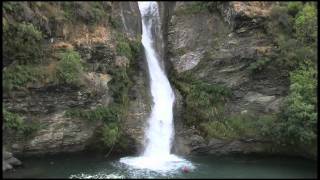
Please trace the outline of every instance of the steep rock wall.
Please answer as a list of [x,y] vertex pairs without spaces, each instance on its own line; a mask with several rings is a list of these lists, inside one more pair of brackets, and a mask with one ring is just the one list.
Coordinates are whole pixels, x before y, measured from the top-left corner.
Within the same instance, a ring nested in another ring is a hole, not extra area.
[[[171,73],[178,75],[188,73],[193,75],[197,79],[213,85],[221,85],[231,89],[232,93],[230,99],[225,105],[224,116],[238,116],[248,114],[255,114],[257,117],[261,115],[274,113],[278,112],[283,99],[287,95],[288,87],[288,80],[275,71],[267,70],[259,74],[252,76],[248,68],[250,64],[261,58],[270,56],[274,48],[273,42],[265,33],[262,27],[263,22],[270,12],[273,3],[265,2],[216,2],[211,8],[209,12],[208,9],[196,10],[191,7],[194,2],[176,2],[168,22],[167,39],[168,64],[170,64]],[[187,127],[184,119],[181,119],[186,100],[182,97],[178,95],[175,111],[176,136],[174,146],[175,153],[185,154],[194,153],[212,153],[216,154],[237,153],[276,153],[299,154],[298,150],[294,152],[281,147],[274,147],[271,141],[260,139],[247,139],[244,137],[239,137],[232,140],[215,139],[215,138],[208,139],[201,136],[201,132],[193,127]]]
[[[84,83],[83,88],[56,86],[39,82],[29,84],[24,91],[19,90],[13,91],[9,94],[4,94],[4,104],[9,111],[19,113],[25,122],[37,124],[40,128],[29,137],[21,137],[10,131],[6,131],[4,137],[4,145],[15,154],[39,154],[82,151],[93,146],[97,147],[96,140],[97,129],[101,128],[103,122],[99,121],[90,122],[77,118],[69,118],[64,115],[67,109],[77,108],[94,109],[99,106],[109,106],[114,100],[110,87],[110,82],[114,77],[103,67],[107,66],[118,67],[129,66],[129,59],[120,54],[116,49],[115,34],[123,34],[131,40],[140,42],[141,34],[141,21],[137,2],[102,2],[97,9],[91,9],[96,7],[94,3],[80,2],[67,4],[59,3],[32,3],[22,2],[16,6],[23,8],[19,13],[7,11],[5,15],[7,22],[12,23],[23,21],[29,22],[40,28],[45,36],[44,43],[48,49],[54,52],[63,49],[72,49],[78,52],[88,69],[81,77]],[[142,54],[130,64],[136,64],[130,78],[133,84],[129,90],[129,104],[126,118],[124,118],[123,127],[125,134],[123,134],[128,140],[125,152],[136,152],[142,147],[143,131],[150,104],[145,62]],[[75,19],[66,21],[60,18],[68,11],[63,7],[75,8]],[[104,16],[97,24],[90,21],[98,14],[91,14],[99,10],[103,11]],[[44,68],[54,68],[56,64],[54,56]],[[7,61],[8,66],[13,62]]]

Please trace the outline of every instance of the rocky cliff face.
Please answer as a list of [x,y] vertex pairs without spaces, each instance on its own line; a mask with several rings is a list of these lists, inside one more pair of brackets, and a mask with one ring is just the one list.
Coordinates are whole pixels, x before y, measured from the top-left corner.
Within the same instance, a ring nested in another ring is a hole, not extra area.
[[[262,58],[270,56],[274,50],[274,45],[271,38],[267,36],[264,30],[263,25],[264,20],[268,17],[272,4],[267,2],[222,2],[212,3],[209,8],[202,8],[197,6],[195,2],[177,2],[170,7],[173,11],[167,7],[167,11],[171,12],[168,21],[167,38],[168,48],[167,46],[168,59],[171,65],[171,73],[176,74],[175,76],[182,76],[187,73],[191,75],[196,79],[212,85],[221,85],[230,89],[232,93],[230,98],[224,106],[224,116],[240,116],[248,114],[253,114],[257,117],[267,114],[272,114],[278,112],[283,99],[287,95],[288,87],[288,80],[277,72],[272,70],[265,70],[261,73],[252,75],[249,68],[250,64],[255,62]],[[183,154],[204,152],[208,153],[219,154],[233,153],[284,152],[283,148],[272,148],[272,142],[261,139],[249,139],[245,137],[240,137],[227,140],[212,138],[206,138],[195,128],[187,127],[185,121],[182,117],[184,113],[186,99],[178,95],[175,112],[176,127],[175,152]],[[189,78],[189,82],[193,81]]]
[[[129,90],[129,103],[126,115],[123,122],[124,136],[128,141],[130,152],[136,152],[142,145],[144,123],[147,118],[150,103],[147,87],[146,67],[142,54],[136,59],[130,59],[117,49],[117,34],[121,34],[133,41],[140,42],[141,34],[141,20],[137,2],[104,2],[96,7],[94,3],[81,2],[75,3],[32,3],[23,2],[6,6],[10,7],[4,16],[9,23],[24,21],[29,22],[38,27],[46,35],[45,44],[52,53],[67,49],[73,50],[78,52],[87,69],[80,77],[83,84],[81,88],[70,86],[57,86],[40,82],[29,83],[25,90],[16,90],[4,95],[4,105],[8,111],[18,113],[26,123],[38,124],[39,128],[31,135],[27,137],[18,136],[10,130],[5,130],[4,145],[15,154],[37,154],[82,151],[91,146],[99,146],[96,142],[96,132],[104,125],[100,120],[89,122],[79,118],[65,116],[66,111],[72,109],[94,109],[100,106],[110,107],[114,101],[114,93],[111,89],[110,81],[115,78],[110,73],[108,67],[128,68],[134,64],[136,68],[130,68],[132,85]],[[70,12],[76,12],[75,19],[65,22],[58,15],[62,16]],[[96,23],[90,23],[98,14],[91,14],[102,10],[104,18]],[[57,63],[54,56],[44,68],[49,70],[55,68]],[[22,8],[20,12],[16,13],[9,10],[16,7]],[[71,11],[73,7],[77,11]],[[13,62],[7,61],[8,65]]]

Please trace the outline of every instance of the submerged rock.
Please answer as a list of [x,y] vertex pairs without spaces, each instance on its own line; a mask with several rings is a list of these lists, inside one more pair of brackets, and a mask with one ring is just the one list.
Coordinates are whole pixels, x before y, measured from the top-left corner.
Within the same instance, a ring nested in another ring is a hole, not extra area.
[[14,155],[12,153],[7,151],[4,149],[2,150],[3,158],[3,163],[2,161],[3,167],[3,171],[9,170],[13,168],[13,166],[17,166],[22,165],[22,162],[16,158],[12,156]]
[[14,157],[10,157],[12,158],[7,159],[7,163],[13,165],[13,166],[17,166],[22,164],[21,161]]

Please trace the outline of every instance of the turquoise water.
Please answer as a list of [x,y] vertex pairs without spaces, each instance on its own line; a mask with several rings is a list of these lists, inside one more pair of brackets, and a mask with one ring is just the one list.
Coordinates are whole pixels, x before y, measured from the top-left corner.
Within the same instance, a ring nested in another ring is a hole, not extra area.
[[119,163],[119,157],[106,158],[100,155],[87,154],[77,154],[55,155],[39,157],[31,157],[19,158],[23,161],[24,166],[20,167],[15,170],[4,173],[4,178],[91,178],[176,178],[317,178],[317,167],[316,162],[300,158],[286,157],[274,157],[252,156],[225,156],[221,157],[213,156],[195,156],[185,157],[189,160],[196,166],[196,169],[188,173],[183,173],[182,171],[170,172],[165,174],[161,174],[145,170],[139,170],[130,168],[123,164]]

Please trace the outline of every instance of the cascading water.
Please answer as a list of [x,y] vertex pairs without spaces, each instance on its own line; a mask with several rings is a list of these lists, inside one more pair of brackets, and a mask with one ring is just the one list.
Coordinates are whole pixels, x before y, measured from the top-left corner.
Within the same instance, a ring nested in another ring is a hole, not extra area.
[[151,92],[153,99],[153,105],[151,115],[149,118],[149,126],[146,132],[147,144],[142,155],[138,157],[125,157],[120,159],[120,162],[127,164],[135,168],[146,169],[157,171],[172,171],[180,168],[187,165],[189,168],[193,168],[192,164],[188,161],[170,153],[172,139],[174,134],[173,119],[173,104],[175,99],[173,91],[167,78],[163,70],[161,69],[158,58],[160,56],[156,53],[153,42],[154,39],[152,31],[153,26],[155,26],[154,22],[159,23],[159,14],[157,2],[138,2],[139,7],[142,19],[142,43],[145,50],[145,55],[147,60],[151,84]]

